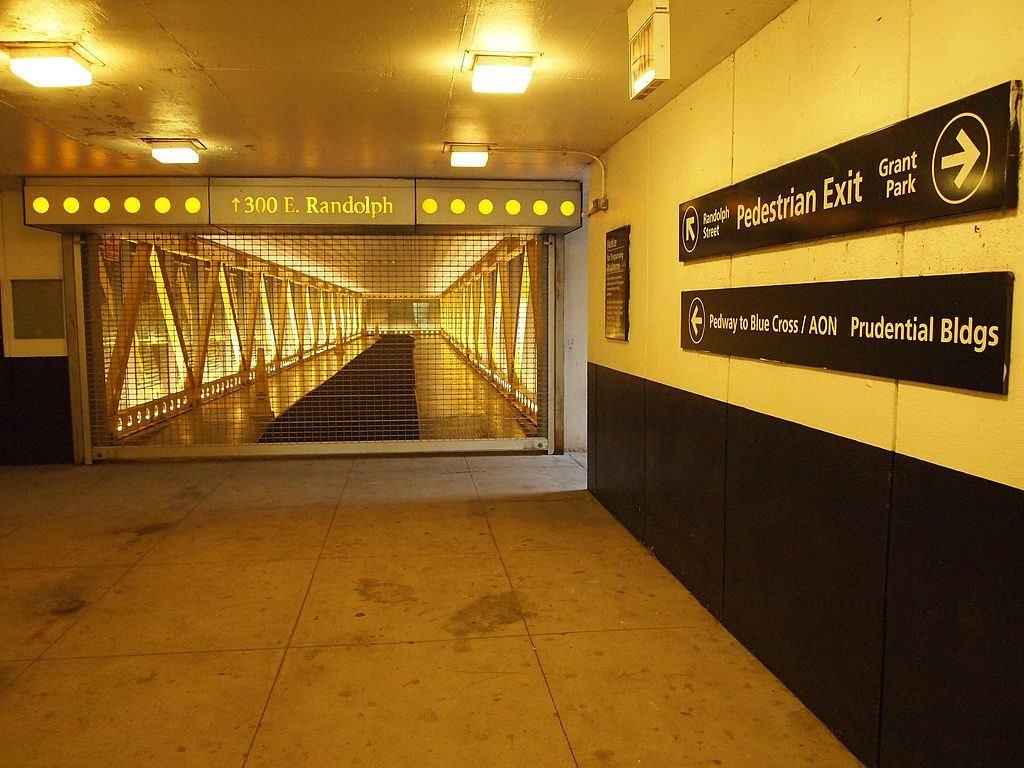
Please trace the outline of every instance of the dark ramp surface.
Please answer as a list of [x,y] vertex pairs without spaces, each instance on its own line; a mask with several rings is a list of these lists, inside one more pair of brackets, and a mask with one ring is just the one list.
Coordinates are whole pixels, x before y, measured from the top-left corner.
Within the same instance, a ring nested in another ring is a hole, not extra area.
[[260,443],[414,440],[421,438],[415,391],[415,374],[413,358],[414,338],[408,335],[384,336],[356,357],[335,375],[299,400],[270,424],[259,439]]

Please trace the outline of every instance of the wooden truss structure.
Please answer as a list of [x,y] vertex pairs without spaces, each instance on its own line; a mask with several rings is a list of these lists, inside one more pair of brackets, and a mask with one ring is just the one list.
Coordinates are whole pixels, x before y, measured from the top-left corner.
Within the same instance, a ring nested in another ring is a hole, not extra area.
[[93,395],[94,409],[100,404],[104,412],[99,419],[113,438],[123,438],[206,403],[319,354],[336,349],[363,333],[362,295],[305,274],[195,236],[152,236],[145,239],[112,236],[104,238],[98,261],[88,271],[91,295],[101,299],[93,302],[91,324],[104,352],[102,377],[92,377],[106,387],[101,396]]
[[546,348],[545,282],[542,277],[543,241],[540,237],[512,236],[505,238],[442,294],[442,329],[450,344],[522,412],[536,424],[538,418],[540,385],[546,375],[544,358],[537,352]]

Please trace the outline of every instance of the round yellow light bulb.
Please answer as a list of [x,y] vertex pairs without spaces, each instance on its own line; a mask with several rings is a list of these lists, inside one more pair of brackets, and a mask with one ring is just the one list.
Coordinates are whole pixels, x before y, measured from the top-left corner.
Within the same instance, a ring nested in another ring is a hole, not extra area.
[[190,214],[196,214],[201,210],[202,204],[198,198],[194,197],[189,197],[185,203],[185,209]]
[[514,199],[508,201],[505,206],[506,212],[510,215],[518,215],[521,211],[522,207],[519,201]]
[[436,200],[432,198],[425,198],[422,203],[422,209],[425,213],[429,214],[433,214],[437,212],[438,208],[438,204]]
[[110,210],[111,206],[110,200],[102,195],[94,200],[93,206],[96,213],[105,214]]
[[478,204],[478,208],[479,212],[483,215],[489,215],[494,211],[494,206],[492,202],[488,199],[484,198]]
[[561,204],[560,209],[562,215],[567,217],[571,216],[575,213],[576,209],[574,202],[570,201],[565,201]]
[[43,197],[38,197],[33,200],[32,206],[34,211],[39,214],[45,214],[50,209],[49,201]]
[[154,207],[157,212],[161,214],[165,214],[169,212],[171,208],[171,203],[167,197],[158,197],[154,203]]
[[543,216],[547,214],[549,207],[547,202],[543,200],[537,200],[533,206],[533,210],[536,216]]
[[77,213],[80,207],[78,199],[72,196],[65,199],[63,203],[63,207],[66,212],[70,214]]
[[139,212],[141,208],[141,201],[136,197],[132,196],[127,198],[124,202],[124,207],[125,211],[131,214],[134,214]]
[[456,198],[451,201],[450,206],[452,213],[459,215],[465,212],[466,208],[465,202],[460,198]]

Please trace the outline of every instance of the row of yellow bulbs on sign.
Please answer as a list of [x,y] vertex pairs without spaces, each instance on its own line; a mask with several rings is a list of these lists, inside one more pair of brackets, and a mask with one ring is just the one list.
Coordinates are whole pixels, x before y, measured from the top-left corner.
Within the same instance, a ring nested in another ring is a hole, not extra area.
[[[453,198],[449,204],[450,211],[457,216],[463,214],[467,208],[466,202],[460,198]],[[421,206],[424,213],[431,215],[438,211],[439,205],[436,199],[427,197],[422,201]],[[522,210],[522,205],[519,200],[511,199],[504,204],[506,213],[513,216],[518,215]],[[477,209],[481,215],[490,215],[494,210],[494,203],[485,197],[478,202]],[[533,203],[533,213],[538,216],[546,216],[549,210],[549,204],[543,200],[538,200]],[[561,203],[559,210],[563,216],[570,217],[576,212],[576,206],[573,201],[567,200]]]
[[[98,214],[106,214],[111,210],[112,204],[109,198],[102,195],[93,200],[92,207]],[[138,214],[142,207],[142,203],[138,197],[130,196],[123,201],[123,209],[130,214]],[[64,198],[62,205],[64,211],[69,214],[76,214],[80,209],[81,203],[77,197],[69,196]],[[40,196],[33,199],[32,208],[38,215],[46,214],[50,209],[50,201],[45,197]],[[171,212],[172,202],[166,197],[160,196],[153,203],[154,210],[161,215]],[[184,204],[185,211],[190,214],[197,214],[202,208],[202,201],[196,197],[189,197]]]

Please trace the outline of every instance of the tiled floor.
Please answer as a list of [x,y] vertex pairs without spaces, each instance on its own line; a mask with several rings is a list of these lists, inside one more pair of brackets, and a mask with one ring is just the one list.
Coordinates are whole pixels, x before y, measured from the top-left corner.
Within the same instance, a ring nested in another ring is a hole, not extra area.
[[348,767],[487,768],[736,766],[741,768],[858,765],[825,728],[585,492],[585,470],[572,457],[496,457],[105,465],[89,468],[0,468],[0,762],[3,766]]

